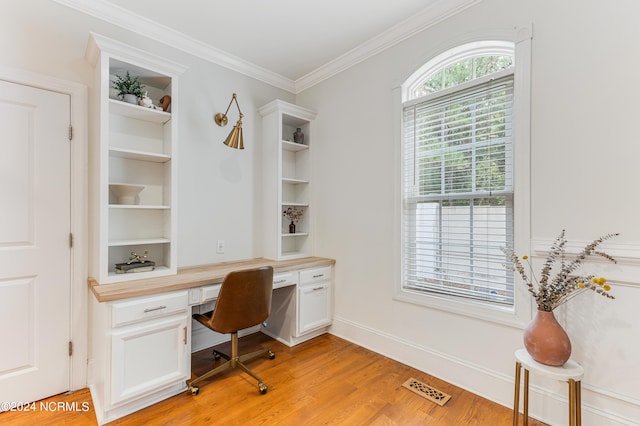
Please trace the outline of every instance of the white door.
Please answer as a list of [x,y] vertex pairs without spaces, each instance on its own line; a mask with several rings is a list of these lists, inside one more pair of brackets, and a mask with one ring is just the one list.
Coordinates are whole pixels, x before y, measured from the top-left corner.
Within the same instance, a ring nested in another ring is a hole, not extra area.
[[69,352],[70,326],[71,251],[69,244],[70,222],[70,142],[67,137],[70,120],[70,97],[66,95],[7,82],[0,81],[0,340],[0,401],[29,402],[67,391],[70,387],[70,361]]

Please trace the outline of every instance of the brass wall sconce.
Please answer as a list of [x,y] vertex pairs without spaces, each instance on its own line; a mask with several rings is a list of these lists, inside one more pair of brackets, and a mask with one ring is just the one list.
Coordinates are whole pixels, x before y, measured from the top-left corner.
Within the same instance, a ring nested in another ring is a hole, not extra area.
[[232,98],[224,114],[218,112],[214,117],[215,123],[222,127],[225,126],[228,122],[227,114],[232,104],[235,100],[239,115],[239,119],[226,139],[223,143],[228,146],[232,148],[239,149],[244,149],[242,131],[242,121],[243,115],[238,104],[236,95],[237,94],[233,93]]

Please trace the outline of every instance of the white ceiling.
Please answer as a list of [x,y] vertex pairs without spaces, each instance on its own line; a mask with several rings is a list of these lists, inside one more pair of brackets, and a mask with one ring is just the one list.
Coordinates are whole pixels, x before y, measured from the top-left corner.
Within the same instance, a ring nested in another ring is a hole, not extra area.
[[60,3],[174,46],[179,47],[236,70],[295,92],[310,86],[419,32],[482,0],[238,0],[234,1],[202,0],[53,0]]

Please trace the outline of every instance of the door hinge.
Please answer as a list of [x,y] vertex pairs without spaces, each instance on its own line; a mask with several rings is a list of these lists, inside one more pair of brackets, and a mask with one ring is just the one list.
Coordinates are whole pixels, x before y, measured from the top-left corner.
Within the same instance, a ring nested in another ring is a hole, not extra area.
[[72,356],[73,352],[73,345],[72,341],[69,341],[68,346],[68,352],[69,356]]
[[72,140],[73,136],[73,129],[72,125],[69,125],[69,132],[68,137],[70,141]]
[[74,240],[73,235],[71,232],[69,235],[69,247],[72,248],[73,248],[73,244]]

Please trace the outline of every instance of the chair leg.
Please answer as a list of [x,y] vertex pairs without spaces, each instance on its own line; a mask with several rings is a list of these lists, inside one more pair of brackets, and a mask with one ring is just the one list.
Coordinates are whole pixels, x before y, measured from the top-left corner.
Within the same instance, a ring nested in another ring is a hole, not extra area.
[[238,362],[236,367],[240,369],[251,376],[260,383],[262,383],[262,379],[256,374],[241,362]]
[[263,349],[247,354],[238,357],[238,361],[241,362],[247,362],[257,358],[263,355],[268,354],[270,359],[274,359],[276,355],[272,352],[270,348],[268,349]]
[[235,332],[231,334],[231,354],[229,355],[214,350],[214,356],[218,355],[226,359],[227,361],[210,371],[198,377],[187,384],[192,394],[197,395],[199,391],[198,387],[194,385],[212,376],[231,368],[236,368],[241,370],[248,374],[258,381],[258,385],[259,391],[263,394],[267,393],[268,388],[256,374],[243,364],[243,361],[249,361],[267,353],[270,359],[275,359],[275,354],[269,349],[263,349],[239,356],[239,344],[238,333]]
[[221,357],[228,361],[229,359],[230,361],[230,356],[222,352],[215,350],[214,349],[213,354],[215,359],[217,360]]
[[190,387],[212,376],[231,368],[232,366],[230,361],[228,361],[214,369],[198,377],[187,384]]

